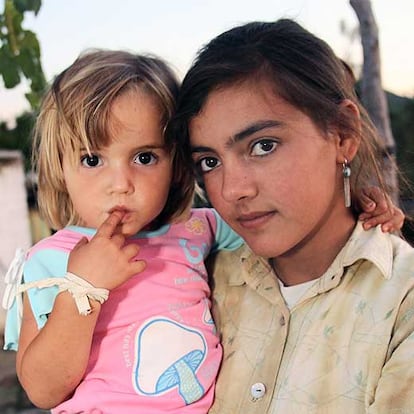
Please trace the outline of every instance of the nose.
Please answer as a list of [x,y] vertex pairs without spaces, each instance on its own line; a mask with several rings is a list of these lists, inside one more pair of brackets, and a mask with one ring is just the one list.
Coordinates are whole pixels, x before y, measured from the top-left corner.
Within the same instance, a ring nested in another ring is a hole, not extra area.
[[132,172],[130,170],[128,166],[115,166],[108,171],[109,175],[108,179],[109,183],[109,192],[117,194],[128,194],[132,192],[134,187],[133,182]]
[[243,165],[232,163],[232,165],[224,168],[223,167],[222,189],[222,197],[228,202],[233,202],[254,197],[257,195],[257,186],[255,182],[254,177]]

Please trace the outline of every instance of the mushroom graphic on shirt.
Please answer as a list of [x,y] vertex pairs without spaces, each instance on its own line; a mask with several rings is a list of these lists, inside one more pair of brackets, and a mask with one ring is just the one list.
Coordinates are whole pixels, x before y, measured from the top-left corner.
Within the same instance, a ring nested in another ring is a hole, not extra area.
[[135,343],[136,352],[133,375],[134,388],[140,394],[154,396],[162,394],[176,388],[187,405],[202,397],[204,390],[197,378],[196,373],[206,356],[206,343],[202,334],[196,330],[192,329],[177,322],[166,318],[155,318],[148,321],[137,331]]

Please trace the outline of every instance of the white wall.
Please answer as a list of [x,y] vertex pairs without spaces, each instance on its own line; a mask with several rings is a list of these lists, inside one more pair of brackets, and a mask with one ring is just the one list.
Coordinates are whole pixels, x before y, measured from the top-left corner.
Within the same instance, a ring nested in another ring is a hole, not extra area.
[[4,332],[5,311],[1,306],[1,301],[5,289],[4,280],[5,274],[10,263],[14,256],[17,247],[21,247],[25,249],[29,248],[31,244],[31,239],[24,171],[23,162],[20,152],[16,151],[8,151],[0,150],[0,334]]

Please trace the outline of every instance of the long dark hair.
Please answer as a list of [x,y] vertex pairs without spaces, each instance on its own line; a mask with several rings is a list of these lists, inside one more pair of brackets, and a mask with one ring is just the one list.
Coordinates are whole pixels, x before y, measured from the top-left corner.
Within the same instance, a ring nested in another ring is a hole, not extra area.
[[[306,30],[294,21],[287,19],[282,19],[275,22],[253,22],[236,27],[216,37],[203,47],[184,79],[180,90],[176,112],[168,128],[169,133],[177,136],[183,146],[189,152],[189,123],[202,109],[210,93],[220,88],[247,81],[252,82],[265,79],[273,85],[275,93],[310,117],[321,130],[326,132],[333,127],[339,131],[342,139],[355,135],[361,140],[358,153],[352,162],[353,174],[351,178],[353,194],[375,182],[384,188],[384,181],[378,166],[379,155],[381,150],[376,131],[355,93],[353,82],[350,82],[349,73],[343,63],[326,43]],[[341,103],[348,98],[358,106],[361,116],[361,124],[355,122],[355,117],[347,111]],[[353,205],[356,213],[360,210],[355,199]]]

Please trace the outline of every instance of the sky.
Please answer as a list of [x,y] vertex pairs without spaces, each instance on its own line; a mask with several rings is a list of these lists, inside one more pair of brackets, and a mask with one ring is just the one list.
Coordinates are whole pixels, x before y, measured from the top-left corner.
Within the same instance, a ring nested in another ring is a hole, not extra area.
[[[92,48],[121,49],[142,53],[155,53],[169,62],[180,77],[184,75],[200,47],[218,34],[236,25],[254,20],[272,21],[284,17],[292,18],[329,43],[338,55],[359,67],[362,61],[362,52],[358,36],[352,41],[340,31],[342,21],[350,33],[358,24],[356,16],[348,0],[117,0],[42,0],[42,5],[37,17],[32,13],[26,13],[23,25],[25,29],[34,31],[40,42],[43,68],[48,82],[73,62],[83,50]],[[414,0],[371,0],[380,35],[383,88],[403,96],[414,97]],[[9,122],[29,107],[24,97],[28,83],[7,91],[0,79],[0,120]],[[4,0],[0,0],[0,10],[4,10]]]

